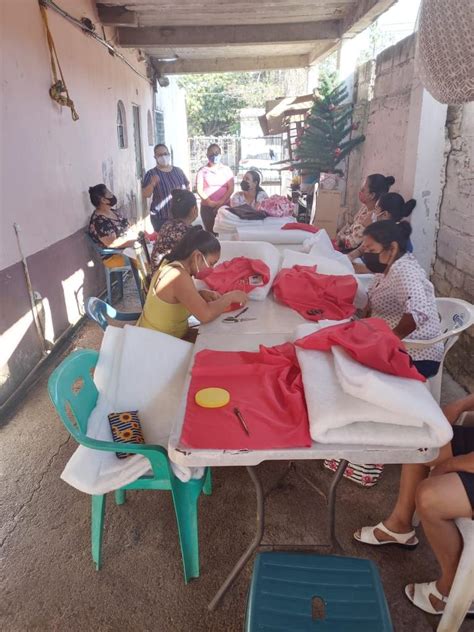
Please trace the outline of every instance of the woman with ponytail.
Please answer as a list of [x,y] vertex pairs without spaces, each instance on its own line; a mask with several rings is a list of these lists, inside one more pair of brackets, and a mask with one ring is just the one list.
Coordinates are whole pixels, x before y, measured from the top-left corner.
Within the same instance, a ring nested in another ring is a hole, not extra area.
[[[404,198],[398,193],[390,192],[380,196],[378,201],[372,214],[372,222],[384,220],[392,220],[397,223],[408,219],[417,203],[413,198],[405,202]],[[362,244],[357,248],[348,254],[349,258],[353,261],[361,256],[363,252]],[[357,273],[367,273],[368,271],[365,265],[354,263],[354,268]],[[408,239],[407,246],[407,252],[413,252],[412,240]]]
[[375,274],[374,280],[368,291],[368,316],[381,318],[387,322],[398,337],[404,341],[418,371],[427,378],[437,374],[443,354],[443,344],[439,343],[423,348],[410,347],[410,339],[427,340],[438,336],[441,332],[433,285],[427,278],[425,273],[413,255],[407,252],[407,245],[412,229],[408,222],[397,223],[392,220],[381,220],[370,225],[364,231],[363,254],[362,259],[367,268]]
[[170,211],[171,215],[171,219],[167,220],[162,226],[160,230],[151,255],[152,265],[152,273],[157,269],[163,256],[169,253],[176,246],[186,233],[191,225],[197,217],[198,213],[196,197],[192,192],[186,189],[176,189],[172,191],[172,199]]
[[359,192],[359,200],[363,205],[354,218],[352,222],[349,222],[337,233],[336,240],[342,252],[350,252],[359,247],[362,242],[364,230],[372,221],[372,216],[380,196],[388,192],[390,188],[395,182],[394,176],[385,176],[381,174],[370,174],[365,180],[362,187]]
[[220,243],[212,233],[205,231],[199,226],[189,228],[184,236],[169,254],[153,276],[142,314],[136,325],[159,331],[180,338],[193,339],[189,331],[188,318],[192,315],[202,323],[210,322],[219,316],[233,304],[245,305],[248,296],[242,291],[232,291],[223,295],[209,290],[197,291],[193,279],[202,272],[216,264],[220,256]]

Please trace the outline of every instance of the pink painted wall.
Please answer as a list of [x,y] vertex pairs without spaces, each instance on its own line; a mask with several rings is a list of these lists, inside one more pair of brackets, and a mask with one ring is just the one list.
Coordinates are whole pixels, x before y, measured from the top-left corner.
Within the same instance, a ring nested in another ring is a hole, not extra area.
[[[119,59],[110,55],[107,49],[50,9],[47,10],[49,23],[69,91],[80,117],[75,123],[68,108],[62,108],[50,99],[48,92],[52,82],[49,53],[37,0],[0,0],[0,60],[1,64],[0,109],[2,138],[0,174],[0,408],[41,358],[41,346],[32,321],[28,291],[13,228],[14,221],[20,225],[23,250],[29,265],[33,288],[45,323],[48,348],[82,316],[84,299],[99,294],[106,287],[102,263],[96,258],[83,233],[92,210],[87,190],[90,186],[104,181],[117,195],[120,209],[130,218],[144,217],[148,204],[142,204],[140,182],[137,178],[133,137],[132,105],[139,105],[144,168],[155,165],[153,154],[154,137],[148,138],[148,110],[154,123],[152,86]],[[183,96],[173,84],[167,93],[158,97],[165,120],[168,141],[180,156],[187,156],[186,122]],[[88,17],[96,25],[97,33],[103,35],[93,0],[60,0],[59,6],[77,18]],[[118,99],[123,101],[127,118],[128,148],[118,148],[116,120]],[[137,61],[137,51],[121,50],[123,54],[142,75],[146,76],[145,63]],[[114,30],[106,29],[106,38],[114,41]]]
[[[52,81],[47,43],[37,0],[2,0],[0,50],[2,61],[1,103],[2,139],[1,201],[2,205],[2,242],[0,250],[0,270],[18,261],[19,257],[12,228],[12,222],[20,223],[25,254],[30,255],[49,246],[84,226],[92,210],[86,193],[89,186],[105,180],[112,187],[125,211],[133,215],[138,192],[135,171],[132,118],[132,104],[140,105],[144,160],[151,164],[152,150],[147,141],[147,109],[152,110],[152,90],[150,85],[119,60],[112,57],[106,49],[49,9],[49,22],[69,91],[80,117],[79,121],[73,122],[68,108],[61,108],[50,99],[48,91]],[[101,30],[93,0],[62,0],[60,6],[76,17],[88,16]],[[125,149],[118,149],[116,125],[116,110],[118,98],[122,100],[126,108],[129,146]],[[145,75],[145,64],[137,62],[135,51],[124,53],[138,70]],[[107,37],[112,38],[113,32],[107,29]]]

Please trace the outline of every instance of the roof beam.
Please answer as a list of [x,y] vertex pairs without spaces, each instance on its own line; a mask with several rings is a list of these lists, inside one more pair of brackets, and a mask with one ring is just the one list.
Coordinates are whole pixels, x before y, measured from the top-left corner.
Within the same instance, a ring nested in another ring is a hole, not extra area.
[[269,44],[300,42],[311,42],[315,40],[334,40],[341,36],[341,20],[324,20],[326,21],[300,23],[251,25],[215,26],[185,26],[173,27],[169,26],[137,28],[118,28],[119,46],[132,48],[161,47],[175,48],[206,47],[224,45]]
[[104,26],[116,26],[114,27],[123,26],[138,26],[138,15],[135,11],[131,11],[122,6],[109,6],[98,3],[97,5],[98,15],[101,22]]
[[298,55],[263,57],[221,58],[197,59],[179,59],[175,62],[161,63],[152,57],[153,64],[159,71],[163,75],[177,74],[235,72],[293,68],[300,68],[308,66],[308,57],[305,53],[304,55]]
[[356,35],[372,24],[378,17],[395,4],[396,0],[359,0],[351,11],[346,15],[342,21],[342,27],[341,32],[343,37],[352,37]]

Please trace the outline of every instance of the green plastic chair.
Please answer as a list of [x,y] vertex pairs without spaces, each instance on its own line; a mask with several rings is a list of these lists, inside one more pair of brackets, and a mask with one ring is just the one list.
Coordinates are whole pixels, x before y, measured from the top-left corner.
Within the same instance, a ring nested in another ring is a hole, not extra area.
[[[126,501],[126,490],[147,489],[171,491],[175,510],[181,549],[185,582],[200,575],[199,562],[198,524],[197,505],[201,491],[208,495],[212,493],[212,487],[209,468],[200,480],[194,480],[184,483],[177,478],[171,470],[166,450],[159,445],[118,443],[93,439],[86,435],[89,417],[97,402],[98,392],[92,377],[98,358],[98,351],[85,349],[72,352],[51,374],[48,383],[49,395],[63,423],[68,431],[78,443],[92,449],[116,452],[125,452],[144,455],[150,462],[152,474],[142,476],[137,480],[115,491],[115,499],[118,506]],[[104,522],[106,494],[91,496],[91,535],[92,557],[98,571],[101,567],[102,537]]]

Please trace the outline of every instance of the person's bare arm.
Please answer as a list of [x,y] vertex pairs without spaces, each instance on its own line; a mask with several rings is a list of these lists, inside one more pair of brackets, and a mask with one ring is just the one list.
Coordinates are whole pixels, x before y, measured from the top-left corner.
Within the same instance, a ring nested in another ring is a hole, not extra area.
[[196,181],[196,189],[198,194],[201,199],[203,204],[207,206],[211,206],[210,202],[207,198],[206,194],[204,190],[204,185],[203,176],[201,172],[202,171],[198,171]]
[[416,323],[411,313],[405,313],[400,320],[396,327],[393,328],[393,332],[401,339],[403,339],[417,329]]
[[463,412],[474,411],[474,394],[471,394],[463,398],[450,403],[442,407],[444,413],[449,422],[453,425]]
[[154,189],[159,183],[159,178],[157,175],[153,175],[151,178],[150,182],[146,187],[142,187],[142,192],[145,197],[148,198],[153,194]]
[[452,472],[458,472],[462,471],[470,473],[474,473],[474,452],[470,452],[469,454],[460,455],[449,458],[438,465],[431,470],[430,476],[435,476],[445,474]]
[[132,246],[137,239],[137,236],[133,235],[129,230],[127,233],[119,237],[115,237],[114,235],[110,235],[104,236],[100,238],[102,243],[104,247],[109,248],[120,248],[122,249],[127,247]]
[[186,274],[180,273],[173,281],[173,292],[175,299],[185,307],[194,316],[202,323],[207,323],[212,321],[225,311],[232,303],[238,303],[244,306],[248,298],[244,292],[238,291],[228,292],[216,300],[208,302],[199,294],[190,276]]

